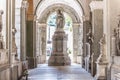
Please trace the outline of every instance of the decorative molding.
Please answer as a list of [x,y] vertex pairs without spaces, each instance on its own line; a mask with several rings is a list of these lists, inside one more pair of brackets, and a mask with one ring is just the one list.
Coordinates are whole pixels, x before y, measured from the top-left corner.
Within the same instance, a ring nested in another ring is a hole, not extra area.
[[93,11],[97,9],[103,9],[103,1],[92,1],[89,5],[91,9],[91,11]]
[[91,18],[89,16],[85,15],[83,16],[82,17],[83,22],[84,21],[87,21]]
[[76,23],[74,21],[73,26],[80,26],[82,24],[80,22]]
[[38,23],[38,27],[46,27],[48,25],[45,23]]

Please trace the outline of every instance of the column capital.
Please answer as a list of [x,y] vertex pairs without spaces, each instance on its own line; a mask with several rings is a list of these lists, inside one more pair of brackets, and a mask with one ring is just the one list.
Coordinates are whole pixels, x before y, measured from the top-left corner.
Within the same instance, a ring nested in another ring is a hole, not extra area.
[[46,27],[48,25],[45,23],[38,23],[38,27]]
[[89,5],[91,9],[91,11],[93,11],[97,9],[103,9],[103,1],[92,1]]
[[23,8],[26,8],[27,9],[29,5],[27,0],[23,0],[21,4],[22,9]]
[[89,20],[89,16],[87,15],[83,15],[85,16],[82,16],[83,21],[88,21]]

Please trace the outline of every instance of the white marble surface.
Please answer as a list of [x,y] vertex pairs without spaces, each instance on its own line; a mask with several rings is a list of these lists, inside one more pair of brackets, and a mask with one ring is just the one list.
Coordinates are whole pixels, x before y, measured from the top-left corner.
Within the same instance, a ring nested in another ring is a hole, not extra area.
[[29,73],[28,80],[93,80],[93,79],[90,74],[85,71],[85,70],[80,67],[82,66],[77,64],[73,64],[70,66],[49,66],[46,64],[39,64],[37,68],[30,70],[29,69]]

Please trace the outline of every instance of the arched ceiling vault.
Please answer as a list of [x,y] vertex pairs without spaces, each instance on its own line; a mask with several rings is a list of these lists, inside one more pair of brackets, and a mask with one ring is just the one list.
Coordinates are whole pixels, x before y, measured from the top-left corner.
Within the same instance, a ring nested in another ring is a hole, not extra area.
[[82,8],[76,0],[45,0],[40,3],[39,4],[39,5],[36,10],[36,14],[34,15],[36,15],[38,20],[39,20],[40,24],[42,22],[46,22],[47,19],[50,14],[54,12],[58,9],[60,9],[65,12],[72,18],[73,22],[81,22],[82,21],[82,17],[84,13],[83,9]]

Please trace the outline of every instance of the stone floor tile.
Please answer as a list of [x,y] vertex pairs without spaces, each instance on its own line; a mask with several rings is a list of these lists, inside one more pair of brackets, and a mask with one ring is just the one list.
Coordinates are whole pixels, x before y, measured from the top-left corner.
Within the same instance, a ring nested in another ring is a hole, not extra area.
[[37,68],[29,70],[29,73],[28,80],[93,80],[93,77],[82,68],[81,65],[75,64],[70,65],[72,66],[49,66],[46,64],[39,64]]

